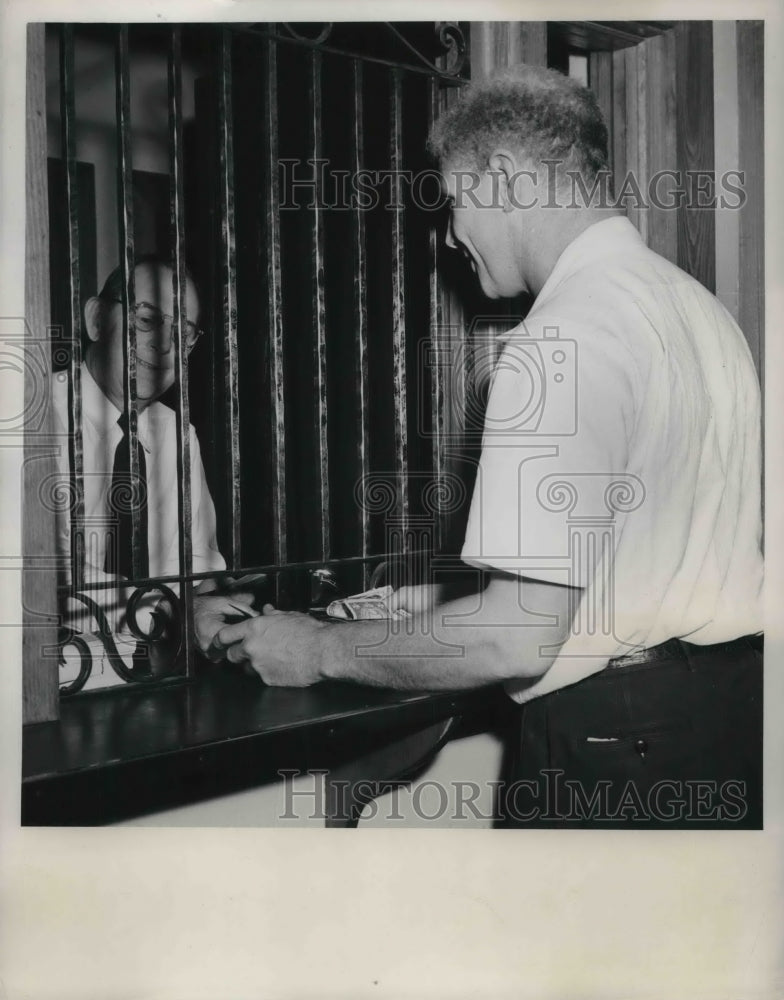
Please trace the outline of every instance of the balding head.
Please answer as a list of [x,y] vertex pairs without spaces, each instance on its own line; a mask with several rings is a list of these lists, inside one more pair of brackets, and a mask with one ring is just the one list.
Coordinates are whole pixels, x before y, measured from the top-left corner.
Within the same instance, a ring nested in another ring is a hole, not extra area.
[[[137,365],[137,398],[140,411],[161,396],[173,384],[175,376],[175,358],[172,325],[174,302],[172,287],[173,274],[171,265],[159,259],[141,258],[134,269],[136,313]],[[122,271],[118,268],[109,276],[99,296],[90,299],[85,305],[85,329],[90,342],[86,357],[88,368],[103,392],[119,409],[123,409],[124,355],[124,324],[122,300]],[[186,279],[185,299],[186,341],[195,343],[199,314],[199,297],[193,280],[189,275]]]

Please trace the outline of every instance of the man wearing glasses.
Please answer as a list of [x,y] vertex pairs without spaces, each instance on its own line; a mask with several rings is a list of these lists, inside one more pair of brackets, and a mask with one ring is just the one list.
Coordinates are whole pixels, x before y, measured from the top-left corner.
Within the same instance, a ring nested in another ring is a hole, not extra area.
[[[81,370],[82,426],[85,534],[85,583],[132,577],[129,455],[124,395],[124,320],[122,268],[111,272],[98,296],[89,299],[84,306],[84,328],[88,342]],[[177,446],[176,413],[158,400],[175,383],[175,331],[173,327],[172,266],[153,256],[138,257],[135,267],[136,391],[138,415],[138,459],[140,486],[138,499],[139,519],[139,561],[137,579],[179,574]],[[214,508],[205,477],[197,437],[191,426],[190,439],[193,572],[224,570],[225,564],[217,546]],[[123,615],[126,595],[115,589],[89,592],[101,606],[116,637],[128,631]],[[194,281],[187,275],[185,295],[186,319],[184,333],[184,347],[190,352],[199,338],[199,297]],[[60,372],[53,377],[53,398],[56,432],[68,438],[68,386],[66,373]],[[64,510],[58,520],[58,549],[61,565],[70,569],[70,519]],[[98,667],[93,656],[93,673],[87,687],[120,681],[103,660]],[[93,618],[88,621],[82,604],[70,609],[69,624],[87,632],[96,630]],[[64,443],[60,449],[61,478],[68,477],[68,448]],[[127,646],[135,651],[136,640],[128,636]],[[61,582],[70,583],[69,573]]]

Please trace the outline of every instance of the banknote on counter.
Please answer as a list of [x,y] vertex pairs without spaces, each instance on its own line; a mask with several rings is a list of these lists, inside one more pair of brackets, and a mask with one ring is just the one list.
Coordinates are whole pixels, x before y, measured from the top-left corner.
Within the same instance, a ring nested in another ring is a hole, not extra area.
[[392,586],[388,585],[369,590],[349,597],[336,600],[329,604],[326,610],[329,617],[347,620],[380,620],[384,619],[401,620],[411,617],[409,612],[401,608],[393,610],[390,606],[389,601],[394,591]]

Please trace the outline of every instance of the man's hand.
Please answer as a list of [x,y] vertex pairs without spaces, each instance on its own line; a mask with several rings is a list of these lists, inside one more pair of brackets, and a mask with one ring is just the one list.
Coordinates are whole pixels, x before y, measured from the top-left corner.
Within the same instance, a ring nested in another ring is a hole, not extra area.
[[413,610],[412,618],[404,624],[379,619],[346,623],[320,621],[299,612],[281,612],[266,603],[263,616],[222,626],[211,641],[210,656],[248,664],[271,686],[305,687],[323,680],[351,681],[396,689],[421,691],[466,689],[509,680],[534,681],[548,670],[569,633],[579,590],[494,572],[483,591],[436,605],[428,614],[429,597],[425,591],[402,593],[401,605]]
[[262,616],[222,627],[210,644],[212,658],[224,657],[233,662],[248,662],[267,684],[273,686],[306,687],[324,679],[321,670],[323,651],[323,631],[328,625],[300,612],[283,612],[265,604]]
[[230,597],[220,596],[194,596],[194,631],[197,645],[202,653],[210,659],[223,659],[225,650],[214,648],[213,641],[218,632],[230,622],[235,622],[239,619],[250,619],[258,616],[258,612],[250,606],[251,595],[237,594]]

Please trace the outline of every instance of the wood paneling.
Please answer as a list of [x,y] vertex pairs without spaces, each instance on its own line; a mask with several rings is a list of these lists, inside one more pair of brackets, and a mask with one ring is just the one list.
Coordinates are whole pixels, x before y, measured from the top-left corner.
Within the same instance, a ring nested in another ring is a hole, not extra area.
[[512,22],[513,32],[511,40],[509,66],[519,61],[532,65],[547,66],[547,27],[546,22]]
[[[592,80],[602,108],[611,107],[612,127],[610,153],[615,179],[615,195],[622,198],[628,216],[651,248],[673,262],[678,259],[677,201],[674,190],[678,177],[661,173],[678,169],[678,156],[676,121],[676,88],[675,77],[676,51],[674,31],[671,30],[619,52],[595,54],[591,60]],[[609,54],[610,66],[599,59]]]
[[53,516],[40,499],[39,488],[46,478],[56,472],[54,454],[44,445],[50,428],[48,406],[42,423],[37,420],[32,427],[40,399],[48,395],[48,378],[51,367],[47,334],[50,312],[48,261],[48,230],[45,89],[45,53],[44,24],[28,26],[27,55],[26,139],[26,185],[25,302],[27,363],[25,367],[25,414],[30,418],[25,427],[25,461],[23,477],[24,496],[22,533],[25,564],[23,575],[23,719],[25,723],[49,721],[58,718],[58,688],[56,604],[56,577],[51,565],[56,550]]
[[[721,21],[713,23],[714,101],[714,162],[719,190],[724,189],[720,179],[739,168],[739,116],[737,60],[737,30],[735,21]],[[723,205],[720,194],[715,216],[716,295],[737,321],[739,304],[739,212],[729,204]]]
[[601,52],[594,52],[589,55],[589,86],[594,91],[608,131],[608,154],[612,165],[614,143],[614,93],[613,70],[613,53],[603,51]]
[[675,39],[674,32],[670,32],[643,42],[637,49],[645,49],[646,67],[643,99],[646,104],[646,129],[643,140],[647,148],[646,193],[648,204],[648,245],[655,251],[675,263],[678,258],[678,229],[677,212],[674,207],[667,207],[678,178],[667,177],[662,171],[676,171],[678,166],[676,123]]
[[[715,186],[707,183],[714,171],[713,54],[713,36],[711,23],[702,20],[677,23],[675,31],[677,82],[676,128],[677,134],[677,164],[685,182],[687,201],[677,210],[677,264],[713,292],[716,286],[715,255],[715,208],[710,206],[710,201],[715,195]],[[705,194],[700,194],[698,188],[704,183]]]
[[745,173],[744,190],[747,198],[739,214],[740,244],[739,307],[739,323],[746,336],[761,375],[763,371],[762,356],[764,320],[764,136],[763,95],[764,22],[759,21],[738,21],[737,29],[739,109],[739,169]]
[[623,50],[612,53],[612,105],[613,131],[612,144],[609,150],[611,168],[613,172],[614,186],[616,194],[622,185],[627,166],[626,66],[627,62],[625,52]]
[[671,28],[675,22],[671,21],[615,21],[601,22],[573,21],[562,21],[550,22],[549,30],[552,38],[571,49],[584,52],[623,50],[636,45],[645,39],[659,35]]
[[547,22],[514,22],[493,21],[489,22],[472,22],[470,29],[471,59],[471,79],[481,79],[500,69],[523,62],[532,65],[547,66]]
[[[648,218],[634,194],[638,191],[643,192],[647,181],[647,155],[646,132],[647,112],[645,99],[646,75],[646,50],[640,45],[626,50],[622,53],[625,63],[625,91],[626,101],[625,155],[626,167],[625,175],[632,185],[624,189],[632,196],[625,202],[628,219],[637,227],[644,239],[647,239],[648,227]],[[616,195],[621,194],[618,188]]]

